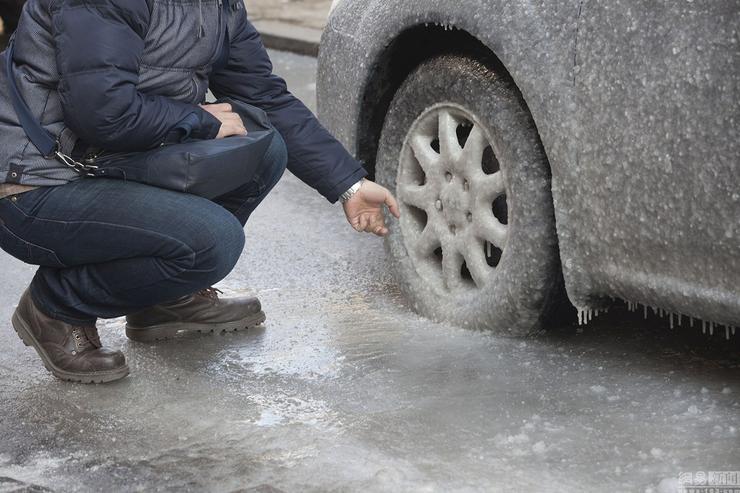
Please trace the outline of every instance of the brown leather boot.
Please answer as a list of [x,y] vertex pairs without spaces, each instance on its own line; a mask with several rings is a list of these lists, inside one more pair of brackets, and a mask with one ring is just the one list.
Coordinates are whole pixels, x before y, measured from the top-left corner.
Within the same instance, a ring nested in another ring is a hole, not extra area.
[[129,371],[123,353],[102,347],[96,326],[85,327],[72,325],[49,317],[40,311],[34,303],[28,288],[22,296],[12,318],[12,325],[26,346],[32,346],[40,356],[45,367],[55,376],[63,380],[84,383],[102,383],[118,380],[128,375]]
[[207,288],[193,295],[170,303],[153,306],[127,316],[126,335],[134,341],[147,342],[166,339],[190,332],[222,332],[243,330],[252,328],[264,322],[266,318],[258,298],[246,297],[221,299],[218,295],[221,291],[214,288]]

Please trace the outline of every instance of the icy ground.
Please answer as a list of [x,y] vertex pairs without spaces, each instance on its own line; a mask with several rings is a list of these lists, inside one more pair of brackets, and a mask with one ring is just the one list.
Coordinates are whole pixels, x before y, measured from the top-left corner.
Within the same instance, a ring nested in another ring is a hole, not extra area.
[[[292,177],[286,177],[247,228],[247,249],[235,272],[220,287],[229,293],[258,292],[269,316],[265,328],[250,333],[198,338],[153,345],[126,342],[120,319],[100,326],[105,342],[126,352],[133,374],[120,383],[104,386],[82,386],[57,382],[44,371],[34,353],[24,347],[8,325],[17,298],[32,276],[32,269],[2,255],[0,263],[0,433],[0,492],[25,490],[30,485],[61,491],[435,491],[674,492],[679,471],[740,470],[740,351],[736,340],[724,344],[722,333],[706,339],[686,327],[671,331],[666,320],[614,308],[581,331],[566,326],[536,340],[512,340],[433,323],[409,313],[396,291],[384,261],[382,241],[355,234],[345,223],[338,206],[331,206]],[[276,66],[299,95],[312,101],[314,60],[275,52]]]

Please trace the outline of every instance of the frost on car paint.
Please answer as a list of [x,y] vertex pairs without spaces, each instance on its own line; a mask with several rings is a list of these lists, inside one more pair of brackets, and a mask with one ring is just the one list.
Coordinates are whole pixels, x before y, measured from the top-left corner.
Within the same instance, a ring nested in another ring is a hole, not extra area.
[[331,5],[330,8],[330,13],[337,7],[342,0],[333,0]]
[[735,90],[740,78],[735,62],[738,52],[736,27],[740,22],[740,14],[733,0],[709,2],[661,2],[658,7],[650,0],[602,2],[566,0],[533,4],[524,1],[466,0],[459,2],[390,0],[346,3],[334,12],[324,37],[319,63],[318,101],[320,114],[326,125],[374,172],[381,129],[398,88],[420,64],[445,52],[472,58],[490,57],[500,63],[516,84],[533,119],[552,174],[551,190],[559,254],[568,297],[578,310],[580,321],[585,324],[616,299],[648,307],[685,323],[691,317],[707,321],[707,331],[720,324],[729,336],[740,321],[740,196],[737,192],[739,147],[737,122],[740,106]]

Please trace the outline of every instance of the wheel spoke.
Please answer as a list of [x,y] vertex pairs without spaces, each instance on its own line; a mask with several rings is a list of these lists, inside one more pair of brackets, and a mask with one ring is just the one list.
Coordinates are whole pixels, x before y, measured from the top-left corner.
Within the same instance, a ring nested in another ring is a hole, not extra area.
[[434,254],[434,251],[441,246],[441,242],[432,224],[428,222],[427,224],[416,242],[415,246],[417,254],[422,257],[428,257]]
[[484,216],[475,218],[475,223],[477,235],[480,239],[488,241],[497,247],[503,250],[505,246],[508,233],[507,229],[507,225],[500,223],[490,210],[480,212],[479,216]]
[[463,259],[462,255],[455,249],[449,246],[446,250],[443,246],[442,253],[442,264],[443,278],[448,289],[453,290],[459,288],[462,283],[461,266],[462,268]]
[[473,182],[474,182],[473,192],[475,200],[480,204],[485,203],[489,204],[499,196],[506,192],[503,173],[500,171],[490,175],[479,173]]
[[431,146],[431,138],[421,135],[417,135],[411,139],[409,143],[418,162],[425,174],[429,175],[431,173],[438,167],[440,157]]
[[462,150],[459,144],[457,133],[458,122],[452,114],[448,111],[441,111],[439,114],[439,131],[440,153],[446,161],[455,161],[460,157]]
[[477,241],[467,241],[465,244],[464,258],[465,258],[466,265],[475,283],[479,288],[485,285],[491,273],[492,269],[488,264],[485,257],[485,253],[482,244]]
[[461,162],[462,166],[470,176],[473,176],[482,169],[482,163],[484,150],[489,145],[485,136],[482,130],[478,125],[474,125],[468,137],[464,148]]
[[406,184],[399,184],[397,187],[397,192],[399,200],[404,203],[422,210],[426,210],[433,201],[429,196],[427,189],[427,186],[422,186]]

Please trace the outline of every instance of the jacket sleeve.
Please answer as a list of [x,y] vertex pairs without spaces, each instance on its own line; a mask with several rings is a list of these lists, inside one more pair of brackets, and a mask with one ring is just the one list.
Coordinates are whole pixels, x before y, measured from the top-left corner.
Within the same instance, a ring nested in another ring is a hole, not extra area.
[[245,9],[239,8],[233,14],[238,16],[239,29],[232,37],[228,62],[225,67],[212,74],[209,82],[211,90],[216,97],[230,97],[261,108],[267,113],[272,123],[285,140],[289,155],[288,168],[292,173],[332,202],[336,202],[339,196],[367,174],[361,164],[350,155],[347,151],[320,123],[307,107],[288,91],[284,80],[272,73],[272,65],[258,33],[247,17]]
[[56,46],[56,57],[60,80],[58,88],[66,124],[87,143],[116,151],[133,151],[151,148],[165,141],[179,141],[188,136],[195,138],[215,138],[220,127],[220,121],[196,105],[181,102],[162,96],[144,94],[137,90],[140,59],[144,48],[144,37],[149,24],[150,12],[146,0],[57,0],[52,7],[52,32]]

